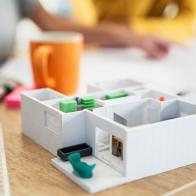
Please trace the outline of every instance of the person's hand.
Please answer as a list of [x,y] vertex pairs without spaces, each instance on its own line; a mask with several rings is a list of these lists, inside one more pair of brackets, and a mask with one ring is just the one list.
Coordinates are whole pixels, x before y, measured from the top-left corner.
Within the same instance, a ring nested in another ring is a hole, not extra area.
[[87,41],[90,43],[93,43],[99,46],[104,47],[135,47],[143,49],[147,54],[149,56],[153,58],[160,59],[167,56],[169,52],[171,46],[170,42],[164,39],[153,36],[146,36],[138,35],[134,33],[131,31],[129,26],[125,25],[110,23],[101,23],[91,31],[87,37]]
[[168,41],[164,39],[156,37],[150,36],[143,36],[138,39],[138,47],[144,50],[150,57],[154,58],[159,59],[163,58],[167,56],[170,50],[171,46],[171,42]]

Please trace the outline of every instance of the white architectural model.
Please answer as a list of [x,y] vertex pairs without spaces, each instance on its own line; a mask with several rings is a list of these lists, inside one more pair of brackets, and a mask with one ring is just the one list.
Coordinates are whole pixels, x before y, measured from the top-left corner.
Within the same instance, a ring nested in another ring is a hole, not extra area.
[[[124,80],[114,83],[112,87],[112,82],[103,87],[103,85],[92,85],[88,88],[92,91],[96,90],[100,92],[94,94],[98,107],[92,110],[86,109],[74,112],[68,113],[61,112],[58,107],[59,101],[66,100],[75,99],[75,97],[68,97],[49,89],[32,90],[22,94],[22,129],[24,134],[28,136],[56,156],[59,148],[85,143],[92,147],[93,151],[92,156],[81,158],[88,163],[96,163],[93,177],[89,179],[83,179],[74,175],[73,170],[69,162],[63,162],[59,157],[52,159],[52,164],[67,176],[87,191],[93,193],[134,180],[153,175],[196,162],[196,105],[181,101],[174,97],[158,91],[149,89],[139,83],[129,80]],[[108,100],[104,100],[104,94],[122,90],[127,92],[128,96],[120,98]],[[159,100],[160,97],[164,97],[164,101]]]

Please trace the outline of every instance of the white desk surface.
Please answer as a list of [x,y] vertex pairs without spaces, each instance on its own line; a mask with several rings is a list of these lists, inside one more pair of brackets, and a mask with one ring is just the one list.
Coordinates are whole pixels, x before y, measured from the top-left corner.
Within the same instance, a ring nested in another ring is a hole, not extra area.
[[[181,91],[185,91],[189,92],[185,99],[196,103],[196,39],[189,46],[185,47],[174,46],[171,51],[170,55],[166,58],[162,60],[155,60],[146,58],[144,54],[140,51],[135,49],[102,49],[87,51],[84,52],[82,58],[81,63],[80,80],[78,93],[85,93],[86,85],[88,83],[105,80],[115,79],[122,78],[132,78],[140,81],[146,83],[159,87],[166,90],[168,92],[175,93]],[[0,74],[13,77],[20,80],[25,83],[30,84],[32,83],[31,69],[30,62],[27,57],[21,57],[8,61],[0,71]]]

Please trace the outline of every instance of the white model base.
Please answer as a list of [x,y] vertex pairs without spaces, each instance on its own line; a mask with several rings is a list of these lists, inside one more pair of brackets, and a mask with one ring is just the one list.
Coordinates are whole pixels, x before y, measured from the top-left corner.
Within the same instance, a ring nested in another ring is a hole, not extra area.
[[94,173],[93,178],[87,179],[83,179],[73,174],[73,169],[70,163],[61,161],[59,158],[55,158],[51,160],[52,165],[62,172],[63,173],[73,181],[84,189],[88,192],[93,193],[107,189],[118,185],[123,184],[128,181],[128,179],[120,174],[120,173],[113,169],[109,166],[101,161],[100,161],[93,156],[89,156],[89,157],[82,158],[82,161],[84,161],[90,164],[96,163],[96,166],[93,173]]

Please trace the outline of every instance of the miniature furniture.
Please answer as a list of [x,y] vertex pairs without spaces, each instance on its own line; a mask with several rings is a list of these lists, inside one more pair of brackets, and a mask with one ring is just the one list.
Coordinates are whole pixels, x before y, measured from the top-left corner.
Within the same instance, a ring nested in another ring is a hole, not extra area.
[[70,155],[69,154],[68,159],[72,166],[74,170],[73,173],[77,176],[81,177],[82,178],[91,178],[93,175],[93,169],[95,168],[96,164],[89,165],[85,162],[82,162],[80,159],[80,154],[78,153],[74,153]]
[[59,107],[60,111],[65,112],[65,113],[68,112],[73,112],[77,111],[77,104],[76,100],[64,100],[59,102]]
[[80,144],[72,146],[59,149],[58,148],[57,155],[62,159],[60,160],[66,161],[68,160],[68,156],[74,153],[79,153],[81,157],[89,156],[92,155],[92,149],[88,144],[84,143],[82,144]]

